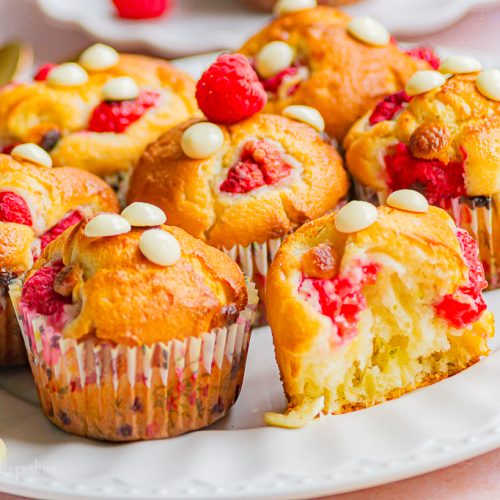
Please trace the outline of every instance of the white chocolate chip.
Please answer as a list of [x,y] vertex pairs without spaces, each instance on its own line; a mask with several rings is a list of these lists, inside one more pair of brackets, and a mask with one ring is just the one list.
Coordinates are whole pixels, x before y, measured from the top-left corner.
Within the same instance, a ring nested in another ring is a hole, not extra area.
[[124,76],[111,79],[104,85],[102,90],[104,99],[112,101],[119,101],[135,99],[139,96],[140,90],[136,82],[132,78]]
[[163,210],[156,206],[148,203],[140,202],[133,202],[122,211],[121,216],[129,222],[131,226],[140,227],[156,226],[166,223],[167,218]]
[[1,438],[0,440],[0,463],[1,463],[6,460],[7,454],[7,447],[5,443]]
[[490,69],[481,72],[476,80],[476,87],[479,92],[484,96],[492,100],[496,101],[500,101],[500,70],[496,69]]
[[439,71],[444,74],[461,74],[474,72],[482,70],[482,66],[481,62],[476,59],[471,57],[459,56],[450,56],[443,60],[439,68]]
[[224,143],[224,135],[220,127],[210,122],[200,122],[188,127],[184,132],[181,139],[181,147],[184,153],[189,157],[195,159],[204,159],[210,157],[222,147]]
[[370,203],[363,201],[351,201],[339,210],[335,219],[335,226],[338,231],[344,233],[353,233],[366,228],[373,224],[377,219],[378,213],[376,207]]
[[369,45],[380,47],[388,45],[390,41],[390,33],[385,27],[373,18],[364,16],[365,17],[360,17],[354,18],[348,23],[347,28],[348,33],[355,38]]
[[25,143],[17,146],[13,148],[11,152],[11,156],[15,159],[28,161],[32,163],[46,167],[51,168],[53,164],[51,156],[41,147],[33,143]]
[[305,123],[311,126],[320,132],[323,132],[325,128],[325,123],[323,117],[317,109],[308,106],[302,105],[291,105],[282,110],[282,114],[287,118]]
[[110,68],[116,65],[119,60],[119,54],[115,49],[107,45],[101,43],[97,43],[84,50],[80,56],[78,61],[80,65],[89,71],[102,71]]
[[264,78],[268,78],[277,74],[281,71],[291,66],[295,57],[295,53],[292,47],[286,43],[281,41],[273,41],[263,46],[256,56],[255,61],[257,72]]
[[169,266],[174,264],[181,258],[181,248],[176,238],[171,234],[160,229],[151,229],[144,232],[141,236],[139,243],[140,250],[147,259],[156,264],[162,266]]
[[109,213],[102,213],[97,215],[88,222],[84,230],[84,235],[87,237],[105,237],[128,233],[131,229],[130,223],[124,218],[117,214]]
[[320,396],[320,397],[304,404],[299,408],[291,410],[284,414],[282,414],[271,412],[265,413],[264,418],[266,425],[287,428],[298,428],[303,427],[314,420],[320,414],[324,406],[324,396]]
[[315,8],[317,5],[317,0],[278,0],[274,6],[273,13],[277,16],[282,16],[290,13],[307,9]]
[[432,70],[421,70],[423,71],[418,71],[411,76],[406,84],[405,91],[410,96],[421,94],[437,88],[443,85],[446,81],[446,77],[440,72]]
[[403,189],[394,192],[389,195],[386,202],[388,206],[395,208],[412,212],[423,213],[427,212],[429,206],[425,197],[420,193],[414,190],[408,189]]
[[76,63],[64,63],[54,68],[48,73],[47,80],[47,84],[54,86],[70,87],[84,85],[88,80],[88,75],[84,68]]

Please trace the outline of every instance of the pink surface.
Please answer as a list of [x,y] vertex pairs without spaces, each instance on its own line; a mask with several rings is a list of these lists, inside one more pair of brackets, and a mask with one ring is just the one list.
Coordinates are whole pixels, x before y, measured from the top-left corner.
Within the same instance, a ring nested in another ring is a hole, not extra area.
[[[448,499],[461,500],[487,500],[500,498],[500,449],[460,464],[414,478],[378,487],[337,496],[335,500],[398,500],[403,498],[407,500],[419,499],[434,500]],[[36,45],[36,56],[38,60],[58,60],[72,57],[88,44],[90,40],[87,36],[71,29],[52,26],[45,22],[31,0],[0,0],[0,44],[8,40],[16,39],[26,40]],[[468,49],[480,49],[488,51],[497,51],[500,44],[500,5],[470,15],[452,27],[421,39],[411,39],[416,41],[463,48],[464,52]],[[19,498],[0,493],[0,500]]]

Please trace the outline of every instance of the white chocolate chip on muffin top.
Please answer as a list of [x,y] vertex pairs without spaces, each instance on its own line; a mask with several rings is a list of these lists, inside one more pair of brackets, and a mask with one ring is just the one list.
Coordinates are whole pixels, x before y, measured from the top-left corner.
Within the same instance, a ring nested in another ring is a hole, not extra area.
[[344,233],[353,233],[371,226],[377,219],[378,215],[376,207],[370,203],[362,201],[351,201],[339,210],[335,218],[335,226],[338,231]]
[[183,133],[181,140],[181,147],[186,156],[195,159],[202,159],[210,157],[221,148],[224,143],[224,135],[220,127],[210,122],[202,122],[189,126]]
[[388,45],[390,41],[390,34],[386,28],[373,18],[364,16],[355,18],[352,19],[347,26],[348,33],[353,37],[367,44],[379,47]]
[[139,227],[157,226],[166,223],[167,218],[163,210],[156,206],[148,203],[140,202],[133,202],[122,211],[121,216],[127,220],[132,226]]
[[429,205],[425,197],[420,193],[414,190],[408,189],[401,189],[390,194],[387,199],[387,205],[391,207],[412,212],[423,213],[427,212]]
[[33,143],[25,143],[17,146],[11,151],[11,155],[14,159],[28,161],[37,165],[40,165],[48,168],[52,168],[52,159],[50,155],[43,149],[39,146]]
[[119,60],[119,54],[115,49],[105,44],[98,43],[89,47],[82,52],[77,62],[88,71],[102,71],[115,66]]
[[101,213],[96,216],[87,223],[84,230],[85,237],[105,237],[128,233],[131,229],[130,223],[123,217],[119,215],[110,213]]

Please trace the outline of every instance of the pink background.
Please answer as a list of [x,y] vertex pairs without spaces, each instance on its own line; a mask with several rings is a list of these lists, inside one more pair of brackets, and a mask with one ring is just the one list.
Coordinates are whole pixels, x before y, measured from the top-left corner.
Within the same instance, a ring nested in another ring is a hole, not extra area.
[[[451,467],[410,479],[374,488],[336,496],[335,500],[385,500],[414,499],[439,500],[451,498],[455,500],[487,500],[500,498],[500,449],[476,458]],[[27,40],[36,46],[36,60],[62,60],[73,56],[88,45],[91,40],[85,35],[67,27],[59,27],[48,24],[34,5],[32,0],[0,0],[0,44],[8,40]],[[498,51],[500,46],[500,1],[498,6],[493,6],[470,14],[458,23],[438,33],[410,41],[424,41],[431,44],[463,48],[465,53],[468,49],[478,49],[488,51]],[[0,500],[15,499],[21,498],[0,493]],[[64,38],[64,44],[59,43]]]

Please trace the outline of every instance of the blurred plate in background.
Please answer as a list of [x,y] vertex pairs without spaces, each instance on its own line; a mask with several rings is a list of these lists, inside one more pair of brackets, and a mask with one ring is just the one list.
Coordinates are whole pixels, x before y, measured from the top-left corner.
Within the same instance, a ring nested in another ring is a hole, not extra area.
[[[241,0],[177,0],[176,6],[171,14],[155,20],[145,21],[130,21],[121,19],[115,16],[111,0],[37,0],[42,11],[50,18],[58,22],[76,25],[98,39],[112,43],[119,48],[135,47],[139,45],[151,48],[169,57],[173,57],[217,50],[237,48],[250,35],[259,29],[270,16],[266,13],[249,10]],[[361,0],[345,7],[346,11],[354,15],[368,15],[380,19],[392,33],[400,37],[420,35],[442,29],[459,20],[472,9],[489,4],[495,3],[495,0]]]

